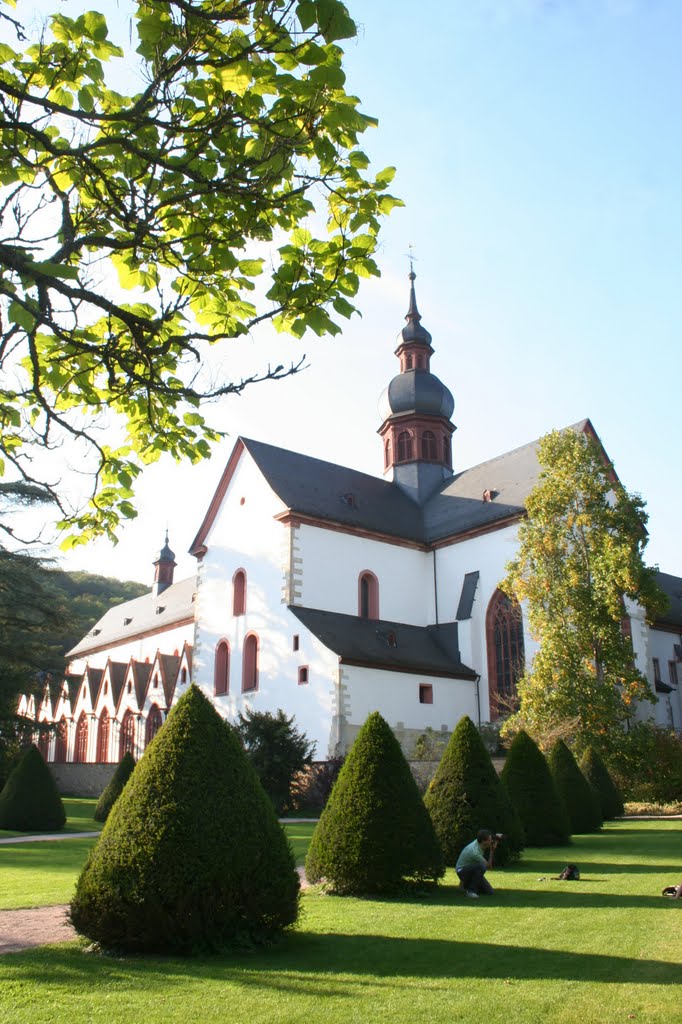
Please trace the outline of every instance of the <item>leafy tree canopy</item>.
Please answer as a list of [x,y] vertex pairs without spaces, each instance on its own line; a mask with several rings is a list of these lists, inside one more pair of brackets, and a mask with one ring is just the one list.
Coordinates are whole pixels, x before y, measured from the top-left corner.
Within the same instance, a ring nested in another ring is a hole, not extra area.
[[274,714],[270,712],[261,712],[246,708],[244,713],[239,713],[237,729],[249,759],[265,791],[270,797],[277,812],[282,813],[290,807],[292,782],[295,774],[311,764],[316,745],[294,726],[294,716],[289,717],[280,709]]
[[666,601],[656,585],[654,570],[644,566],[647,516],[641,499],[622,488],[597,441],[583,433],[570,430],[548,434],[539,443],[540,480],[526,501],[527,517],[519,528],[519,554],[508,566],[502,589],[524,603],[531,632],[541,647],[519,685],[520,710],[509,721],[508,731],[522,727],[539,736],[565,722],[574,722],[579,747],[591,744],[602,751],[618,741],[624,724],[632,719],[637,703],[654,699],[645,676],[634,663],[631,639],[623,629],[626,597],[637,602],[652,616]]
[[[57,12],[40,38],[32,39],[9,11],[15,0],[0,0],[0,20],[15,32],[16,42],[0,44],[0,108],[3,142],[0,152],[0,298],[1,312],[0,469],[51,485],[72,545],[99,533],[114,536],[121,519],[134,516],[133,483],[143,467],[165,452],[195,461],[208,455],[217,436],[200,411],[202,400],[240,392],[248,383],[287,376],[302,365],[267,367],[244,379],[210,379],[204,368],[209,346],[245,335],[262,320],[291,335],[339,333],[339,320],[353,314],[360,279],[380,273],[373,259],[380,219],[400,202],[386,192],[394,170],[372,173],[357,140],[374,122],[346,90],[340,41],[356,36],[356,26],[339,0],[131,0],[130,54],[110,39],[105,16],[93,10],[73,18]],[[55,448],[66,439],[74,441],[94,479],[90,503],[76,508],[27,455]],[[134,79],[143,86],[131,96],[120,90],[132,76],[117,72],[116,58],[131,57],[139,62]],[[104,437],[96,421],[106,409],[120,428]]]

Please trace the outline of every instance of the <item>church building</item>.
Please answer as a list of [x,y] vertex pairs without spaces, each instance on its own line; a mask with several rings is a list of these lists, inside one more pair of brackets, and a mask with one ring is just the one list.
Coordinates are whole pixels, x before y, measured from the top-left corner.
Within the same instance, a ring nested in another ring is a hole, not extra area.
[[[127,749],[138,758],[190,681],[197,684],[227,719],[234,721],[241,709],[284,710],[315,744],[318,761],[347,751],[368,714],[378,709],[394,730],[407,754],[424,731],[450,732],[464,714],[481,723],[495,720],[513,705],[516,683],[535,650],[521,607],[498,590],[507,562],[514,556],[526,498],[539,479],[536,441],[464,471],[453,471],[454,398],[432,369],[432,337],[422,324],[411,272],[409,307],[395,350],[399,368],[380,401],[383,478],[241,437],[236,442],[190,549],[197,561],[196,576],[174,582],[175,558],[167,539],[154,563],[154,583],[150,594],[111,608],[71,652],[68,680],[45,695],[40,708],[24,702],[23,711],[43,723],[57,723],[56,737],[44,731],[39,740],[48,759],[58,762],[117,762]],[[670,598],[668,613],[651,628],[634,602],[627,605],[635,657],[657,691],[656,720],[680,731],[682,721],[677,665],[682,661],[682,579],[661,573],[658,580]],[[589,419],[571,426],[599,440]]]

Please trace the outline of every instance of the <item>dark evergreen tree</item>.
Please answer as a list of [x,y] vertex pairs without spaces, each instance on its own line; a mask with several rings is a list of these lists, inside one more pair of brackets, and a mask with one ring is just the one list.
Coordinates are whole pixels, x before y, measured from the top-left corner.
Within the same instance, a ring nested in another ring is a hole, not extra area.
[[501,779],[520,817],[528,846],[545,846],[564,845],[570,842],[570,827],[567,809],[557,789],[545,757],[534,740],[523,729],[517,733],[509,749],[501,775]]
[[296,773],[311,765],[315,747],[295,726],[293,717],[288,717],[280,708],[276,713],[255,711],[247,708],[244,713],[239,714],[237,729],[249,759],[257,774],[265,791],[269,795],[278,814],[284,813],[290,807],[292,782]]
[[0,828],[21,831],[43,831],[49,833],[63,829],[66,819],[65,809],[52,775],[37,747],[33,744],[11,773],[0,795]]
[[601,809],[597,797],[590,784],[580,770],[573,754],[563,740],[558,740],[550,751],[548,762],[558,791],[563,799],[567,809],[572,833],[579,834],[598,831],[602,823]]
[[624,812],[624,806],[622,797],[601,757],[593,747],[588,747],[583,756],[580,766],[582,772],[598,795],[603,819],[610,820],[622,816]]
[[495,865],[501,867],[519,858],[524,843],[523,830],[519,817],[493,766],[491,758],[475,726],[469,717],[465,716],[459,722],[453,733],[425,796],[425,803],[431,817],[448,865],[454,865],[462,848],[474,839],[479,829],[484,828],[503,834],[504,838],[495,851]]
[[135,767],[135,760],[130,752],[126,752],[120,762],[114,774],[100,796],[93,816],[96,821],[105,822],[114,804],[120,795]]
[[228,944],[267,941],[295,922],[298,910],[299,879],[286,837],[236,735],[197,687],[192,686],[176,705],[165,724],[146,751],[114,807],[78,881],[69,914],[77,931],[106,947],[135,952],[188,952],[221,948]]
[[378,712],[374,712],[366,720],[346,758],[312,838],[306,860],[306,874],[309,881],[316,882],[325,879],[339,893],[379,893],[395,891],[405,879],[434,882],[444,874],[442,855],[430,820],[407,762],[391,729]]

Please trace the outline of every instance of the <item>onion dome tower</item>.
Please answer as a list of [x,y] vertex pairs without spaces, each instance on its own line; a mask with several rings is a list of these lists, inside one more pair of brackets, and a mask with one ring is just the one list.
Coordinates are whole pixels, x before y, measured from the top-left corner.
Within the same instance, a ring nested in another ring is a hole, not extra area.
[[153,563],[155,569],[154,582],[152,590],[153,595],[157,596],[173,584],[174,572],[176,565],[174,552],[170,549],[169,544],[168,532],[166,529],[165,542],[156,559]]
[[412,268],[409,275],[410,285],[409,308],[405,318],[407,322],[399,335],[395,353],[400,362],[400,369],[380,398],[379,411],[383,421],[379,431],[384,447],[384,476],[398,485],[419,503],[425,502],[452,474],[451,436],[456,428],[451,421],[455,403],[451,392],[430,370],[430,359],[433,352],[430,333],[422,326],[415,295],[414,281],[416,276]]

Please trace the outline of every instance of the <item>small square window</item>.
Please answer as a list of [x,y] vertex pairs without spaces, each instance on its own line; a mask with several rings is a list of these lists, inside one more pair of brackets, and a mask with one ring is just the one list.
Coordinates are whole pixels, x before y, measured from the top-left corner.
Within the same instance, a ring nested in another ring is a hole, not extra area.
[[299,636],[298,634],[294,634],[292,640],[292,647],[293,651],[298,651],[299,649]]
[[309,680],[308,670],[308,666],[300,666],[298,670],[298,681],[299,685],[307,684]]
[[430,684],[419,684],[419,702],[422,704],[433,704],[433,686]]

